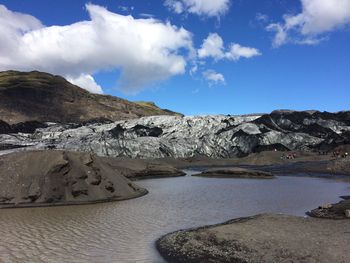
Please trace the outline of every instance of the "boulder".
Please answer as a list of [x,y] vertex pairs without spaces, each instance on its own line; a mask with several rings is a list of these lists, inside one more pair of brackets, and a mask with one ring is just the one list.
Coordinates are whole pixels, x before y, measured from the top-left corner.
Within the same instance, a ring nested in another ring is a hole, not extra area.
[[342,219],[349,218],[349,216],[347,216],[348,211],[350,211],[350,199],[346,199],[336,204],[324,205],[312,210],[309,212],[307,212],[307,214],[313,217],[321,218],[336,219]]

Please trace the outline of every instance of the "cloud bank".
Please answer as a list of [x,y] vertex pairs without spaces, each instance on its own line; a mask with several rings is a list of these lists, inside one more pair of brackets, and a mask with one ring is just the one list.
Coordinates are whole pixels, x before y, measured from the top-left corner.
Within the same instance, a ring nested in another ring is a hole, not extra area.
[[91,20],[78,22],[70,25],[45,27],[39,20],[32,16],[10,11],[4,6],[0,4],[0,70],[14,69],[19,70],[39,70],[65,76],[72,82],[96,93],[102,93],[101,87],[95,83],[92,75],[100,70],[121,69],[121,76],[118,83],[119,88],[127,93],[136,93],[148,85],[185,72],[187,55],[193,51],[191,33],[181,28],[153,19],[136,19],[131,16],[125,16],[110,12],[105,8],[87,3],[86,7]]
[[324,39],[323,34],[349,25],[350,23],[350,0],[301,0],[302,12],[296,15],[287,14],[283,16],[283,23],[271,23],[265,28],[269,31],[276,33],[273,40],[273,46],[278,47],[289,42],[300,44],[307,44],[311,45],[319,43],[320,41]]
[[169,9],[178,14],[184,13],[188,13],[195,14],[201,16],[214,17],[218,17],[223,15],[229,11],[230,5],[230,0],[166,0],[164,3]]

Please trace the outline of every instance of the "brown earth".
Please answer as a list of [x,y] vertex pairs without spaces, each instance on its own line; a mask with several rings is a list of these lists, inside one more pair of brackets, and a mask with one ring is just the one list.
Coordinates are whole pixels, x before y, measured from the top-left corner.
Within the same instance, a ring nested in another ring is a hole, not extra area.
[[323,263],[335,262],[348,263],[350,258],[349,246],[350,242],[350,220],[334,220],[311,218],[306,218],[282,215],[272,215],[267,214],[232,220],[222,224],[175,232],[167,235],[157,241],[157,248],[161,254],[168,262],[187,263],[230,263],[234,262],[245,263],[295,262],[312,263],[316,262]]
[[268,172],[261,171],[257,170],[241,168],[235,167],[236,168],[231,168],[211,169],[207,170],[201,173],[192,175],[193,176],[207,177],[224,178],[241,178],[262,179],[270,179],[274,178],[274,175]]
[[68,123],[78,123],[95,119],[108,119],[113,121],[155,115],[181,115],[171,111],[158,108],[155,104],[146,102],[135,103],[116,97],[104,95],[93,94],[70,83],[62,77],[36,71],[30,72],[6,71],[0,73],[0,112],[1,120],[11,124],[30,121]]
[[134,159],[124,158],[117,158],[101,157],[107,164],[115,170],[119,171],[124,176],[131,180],[139,180],[157,178],[161,178],[176,177],[185,176],[186,174],[182,171],[170,165],[159,162],[155,160]]
[[[165,158],[157,161],[168,164],[180,169],[191,168],[222,167],[240,167],[265,171],[275,174],[294,174],[298,173],[313,174],[342,175],[350,175],[350,157],[345,158],[337,157],[333,157],[331,153],[327,155],[320,155],[316,152],[296,152],[264,151],[266,152],[254,153],[244,158],[215,159],[203,156],[198,156],[190,158],[185,158],[175,159]],[[284,155],[285,156],[293,153],[297,156],[295,159],[280,158]],[[346,150],[350,153],[349,145],[345,145],[340,148]]]
[[8,154],[0,157],[0,208],[55,205],[84,204],[128,199],[138,197],[147,193],[147,190],[141,188],[126,178],[135,179],[142,179],[158,177],[179,176],[185,175],[182,172],[170,166],[163,164],[151,163],[140,160],[120,160],[113,158],[103,158],[84,152],[53,151],[27,151]]

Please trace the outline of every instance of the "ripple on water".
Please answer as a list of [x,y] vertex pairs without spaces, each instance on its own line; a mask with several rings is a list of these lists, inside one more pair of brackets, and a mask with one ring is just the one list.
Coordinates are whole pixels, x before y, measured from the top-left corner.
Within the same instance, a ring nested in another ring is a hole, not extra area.
[[232,218],[267,212],[284,213],[303,216],[304,212],[324,203],[335,202],[339,200],[338,196],[350,194],[350,182],[345,182],[318,178],[296,177],[279,177],[273,180],[235,179],[215,179],[192,177],[160,179],[141,181],[137,183],[151,192],[144,197],[126,201],[94,205],[42,208],[34,208],[2,210],[0,214],[0,262],[126,262],[150,262],[154,263],[163,262],[154,248],[154,241],[159,237],[169,232],[184,228],[194,227],[207,224],[219,223]]

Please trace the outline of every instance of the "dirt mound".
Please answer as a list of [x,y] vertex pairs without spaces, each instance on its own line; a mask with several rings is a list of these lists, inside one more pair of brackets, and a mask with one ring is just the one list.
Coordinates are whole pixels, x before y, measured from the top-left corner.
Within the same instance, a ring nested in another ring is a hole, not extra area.
[[101,158],[88,153],[84,153],[61,151],[33,151],[29,152],[21,152],[0,156],[0,207],[18,207],[29,206],[52,205],[79,204],[128,199],[140,196],[146,194],[146,190],[139,187],[123,176],[118,170],[114,169]]

